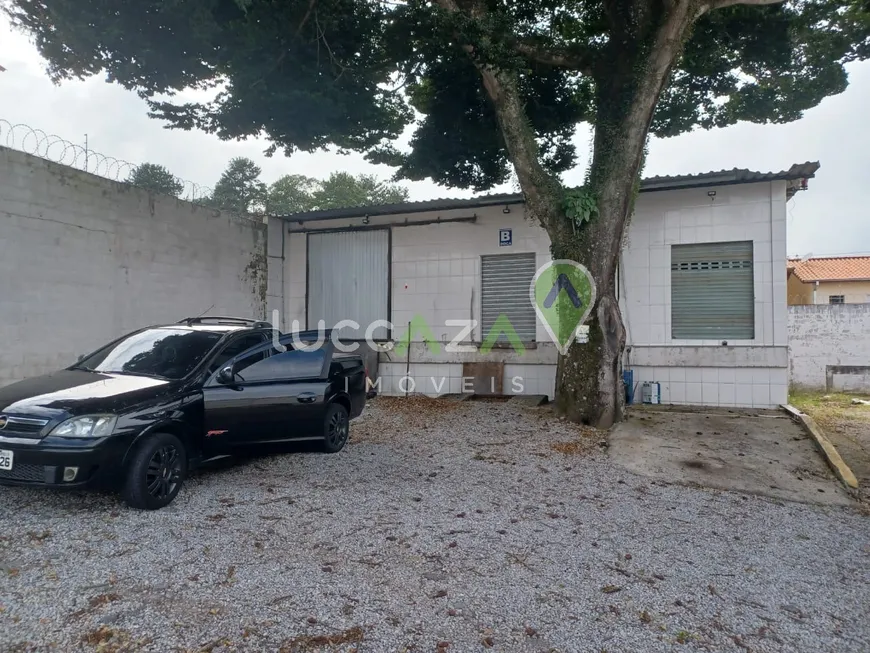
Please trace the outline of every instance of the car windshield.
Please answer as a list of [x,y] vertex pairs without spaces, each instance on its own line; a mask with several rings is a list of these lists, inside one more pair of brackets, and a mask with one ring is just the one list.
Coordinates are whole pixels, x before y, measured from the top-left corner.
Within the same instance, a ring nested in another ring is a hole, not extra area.
[[107,373],[121,373],[145,375],[174,380],[182,378],[191,372],[213,348],[222,337],[220,333],[196,331],[168,327],[149,329],[135,333],[117,342],[102,349],[79,362],[74,368]]

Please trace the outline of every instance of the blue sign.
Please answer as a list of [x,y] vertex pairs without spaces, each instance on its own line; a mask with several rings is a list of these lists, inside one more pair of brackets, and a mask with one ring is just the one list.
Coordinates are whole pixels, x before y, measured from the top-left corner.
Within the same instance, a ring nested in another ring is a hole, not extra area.
[[512,229],[499,229],[499,246],[512,246]]

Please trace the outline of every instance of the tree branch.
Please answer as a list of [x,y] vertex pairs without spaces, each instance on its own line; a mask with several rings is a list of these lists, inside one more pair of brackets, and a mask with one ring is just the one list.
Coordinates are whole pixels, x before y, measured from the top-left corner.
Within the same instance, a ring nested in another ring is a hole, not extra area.
[[712,11],[738,5],[757,6],[779,4],[785,2],[785,0],[712,0],[701,4],[696,17],[699,17],[708,11]]
[[317,0],[310,0],[307,10],[295,32],[294,36],[298,37],[306,24],[310,17]]
[[546,65],[576,70],[588,75],[592,74],[592,64],[589,57],[566,50],[555,49],[549,49],[528,41],[519,41],[514,47],[516,51],[532,61]]
[[[524,194],[529,212],[546,228],[556,231],[560,224],[560,206],[554,205],[551,197],[560,187],[559,181],[547,172],[541,164],[535,134],[529,123],[518,87],[517,73],[511,70],[501,70],[476,60],[473,45],[460,42],[461,47],[471,58],[481,77],[484,88],[493,105],[505,145]],[[431,0],[448,13],[457,13],[461,11],[455,0]],[[485,8],[476,2],[472,12],[484,12]]]

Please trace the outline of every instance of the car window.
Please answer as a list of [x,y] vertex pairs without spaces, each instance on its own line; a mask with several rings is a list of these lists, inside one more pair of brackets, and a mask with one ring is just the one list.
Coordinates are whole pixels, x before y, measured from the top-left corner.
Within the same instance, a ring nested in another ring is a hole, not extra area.
[[[312,351],[290,350],[281,353],[268,348],[267,352],[273,352],[269,356],[261,360],[249,362],[245,359],[241,359],[236,367],[236,372],[241,372],[241,381],[249,383],[256,382],[310,378],[317,378],[321,376],[325,360],[325,352],[321,349]],[[242,367],[243,362],[247,364]]]
[[215,332],[194,331],[189,329],[170,327],[161,327],[144,330],[130,335],[100,350],[79,362],[74,368],[106,373],[136,374],[176,380],[185,377],[207,356],[223,335]]
[[[230,341],[218,355],[209,367],[209,372],[213,373],[233,358],[249,349],[265,342],[265,336],[262,334],[248,334]],[[260,356],[257,360],[252,356],[249,364],[263,359],[265,356],[262,352]]]

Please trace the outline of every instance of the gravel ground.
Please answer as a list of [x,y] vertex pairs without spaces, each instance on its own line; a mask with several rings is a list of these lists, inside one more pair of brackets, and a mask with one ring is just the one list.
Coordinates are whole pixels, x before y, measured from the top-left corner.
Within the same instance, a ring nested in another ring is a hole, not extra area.
[[610,464],[599,434],[557,421],[547,411],[523,409],[511,404],[382,399],[371,403],[365,416],[352,425],[353,441],[341,454],[296,453],[252,460],[196,474],[170,508],[154,513],[132,512],[111,495],[54,493],[0,487],[4,518],[0,539],[0,651],[356,651],[360,653],[474,651],[865,651],[870,650],[870,520],[857,510],[788,503],[753,496],[648,482]]

